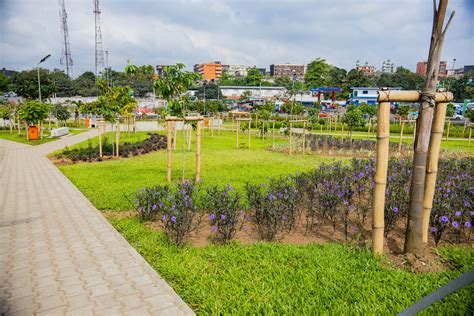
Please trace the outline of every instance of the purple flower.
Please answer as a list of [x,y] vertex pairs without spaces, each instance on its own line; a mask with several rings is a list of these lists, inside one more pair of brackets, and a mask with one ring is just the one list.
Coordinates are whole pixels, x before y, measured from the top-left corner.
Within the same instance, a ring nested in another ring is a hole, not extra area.
[[394,207],[393,210],[394,213],[398,213],[399,209],[396,207]]
[[239,213],[240,216],[243,216],[244,215],[244,211],[241,210]]
[[226,217],[223,213],[220,217],[221,220],[225,220]]
[[433,233],[437,232],[437,229],[435,227],[431,227],[431,232]]
[[460,217],[462,213],[461,211],[456,211],[455,214],[456,217]]
[[229,191],[233,191],[233,187],[229,184],[227,184],[227,188]]
[[162,201],[161,203],[160,201],[158,204],[159,207],[162,207],[163,205]]
[[469,212],[471,213],[471,216],[474,216],[474,211]]
[[155,210],[157,206],[155,205],[157,204],[153,204],[152,206],[152,210]]
[[451,191],[449,188],[445,191],[448,193],[452,192]]
[[349,209],[352,210],[353,209],[353,205],[349,205]]
[[210,220],[214,220],[215,219],[215,215],[211,213],[210,216]]
[[289,218],[285,215],[282,216],[283,221],[287,221],[288,219]]
[[142,188],[142,192],[145,192],[145,188]]
[[217,229],[217,227],[216,226],[212,226],[212,229],[211,229],[213,233],[215,233]]
[[470,205],[469,201],[464,201],[463,205],[466,207],[470,207]]
[[185,201],[185,207],[188,207],[189,204],[188,201]]
[[270,194],[268,197],[268,199],[273,200],[275,198],[273,194]]
[[446,223],[447,221],[448,223],[448,217],[446,216],[442,216],[441,219],[441,221]]
[[278,192],[277,195],[280,199],[281,198],[283,197],[283,194],[280,192]]
[[139,203],[138,199],[137,201],[136,199],[135,204],[138,205]]
[[243,230],[246,231],[248,230],[248,227],[247,226],[243,226]]
[[172,205],[171,210],[175,210],[176,206],[175,208],[175,205]]
[[176,222],[176,216],[172,216],[171,219],[172,222]]
[[166,221],[166,215],[165,213],[162,217],[162,221]]
[[471,228],[471,223],[469,222],[465,222],[465,225],[464,226],[469,228],[470,226]]
[[458,228],[459,226],[459,224],[458,223],[454,221],[452,224],[453,227]]
[[343,202],[343,205],[347,205],[348,203],[345,199]]

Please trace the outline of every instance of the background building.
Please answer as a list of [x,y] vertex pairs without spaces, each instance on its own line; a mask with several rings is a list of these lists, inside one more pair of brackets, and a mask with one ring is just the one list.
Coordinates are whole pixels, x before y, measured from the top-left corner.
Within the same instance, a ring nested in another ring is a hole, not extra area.
[[251,99],[272,99],[283,96],[286,91],[286,87],[282,87],[252,86],[220,86],[219,88],[223,96],[230,100],[239,100],[244,91],[251,91]]
[[[440,61],[439,68],[439,76],[438,74],[439,79],[443,79],[447,77],[447,62],[445,61]],[[427,66],[427,62],[425,61],[420,61],[417,63],[416,72],[418,74],[424,76],[426,75]]]
[[270,75],[275,78],[285,77],[293,78],[294,75],[296,80],[303,80],[304,78],[304,65],[302,64],[274,64],[270,65]]
[[208,81],[221,79],[222,75],[223,67],[221,63],[217,61],[213,63],[208,63],[198,64],[194,65],[194,72],[201,74],[204,80]]
[[266,76],[266,68],[257,68],[258,70],[262,75],[262,76]]
[[246,77],[247,75],[247,68],[243,65],[222,65],[222,71],[227,73],[229,76],[234,77]]
[[0,69],[0,73],[2,73],[7,77],[11,77],[17,72],[14,70],[9,70],[5,68],[1,68],[3,69]]
[[[381,89],[377,87],[351,87],[352,92],[350,96],[349,103],[349,104],[358,105],[364,103],[371,105],[373,105],[377,104],[378,92]],[[398,91],[402,89],[400,87],[396,87],[394,88],[389,88],[389,90],[393,90]]]
[[374,75],[375,69],[375,67],[370,65],[369,66],[367,61],[365,64],[366,65],[359,65],[359,61],[356,62],[356,66],[355,68],[359,71],[363,72],[365,75],[370,76]]

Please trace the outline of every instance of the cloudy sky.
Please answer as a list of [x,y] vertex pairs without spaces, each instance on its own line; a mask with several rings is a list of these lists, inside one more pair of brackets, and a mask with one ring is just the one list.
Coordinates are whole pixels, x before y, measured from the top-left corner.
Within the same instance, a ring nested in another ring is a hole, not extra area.
[[[109,51],[109,66],[122,71],[128,59],[137,64],[166,64],[182,62],[191,67],[196,63],[219,60],[227,64],[242,64],[268,68],[271,63],[307,63],[317,57],[325,58],[329,63],[349,70],[354,67],[356,60],[366,61],[380,69],[383,60],[391,59],[394,63],[414,70],[418,61],[427,58],[432,21],[432,0],[315,0],[311,1],[295,0],[243,0],[239,1],[209,0],[100,0],[103,48]],[[0,0],[0,67],[18,70],[33,68],[39,60],[48,53],[53,56],[43,65],[48,68],[63,68],[59,63],[62,48],[58,0]],[[72,56],[74,63],[72,75],[76,76],[87,70],[94,70],[94,25],[93,0],[65,0],[67,13]],[[448,14],[455,9],[456,15],[448,32],[442,56],[451,66],[453,57],[457,59],[456,67],[474,63],[474,0],[450,0]]]

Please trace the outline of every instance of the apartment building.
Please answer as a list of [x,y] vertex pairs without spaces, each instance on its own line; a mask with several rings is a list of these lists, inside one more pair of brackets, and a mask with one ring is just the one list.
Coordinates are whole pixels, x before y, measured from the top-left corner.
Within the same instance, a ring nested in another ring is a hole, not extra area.
[[[417,64],[416,69],[416,73],[420,75],[424,76],[426,75],[427,67],[427,62],[425,61],[419,61]],[[445,61],[440,61],[439,66],[439,76],[438,74],[439,79],[443,79],[447,77],[447,62]]]
[[304,80],[304,72],[305,68],[304,64],[291,64],[287,63],[285,64],[274,64],[270,65],[270,75],[275,78],[285,77],[293,78],[296,80]]
[[219,80],[222,76],[223,68],[223,64],[222,66],[221,62],[215,61],[217,62],[210,63],[206,63],[198,64],[194,65],[194,72],[198,73],[202,75],[203,80],[210,81]]

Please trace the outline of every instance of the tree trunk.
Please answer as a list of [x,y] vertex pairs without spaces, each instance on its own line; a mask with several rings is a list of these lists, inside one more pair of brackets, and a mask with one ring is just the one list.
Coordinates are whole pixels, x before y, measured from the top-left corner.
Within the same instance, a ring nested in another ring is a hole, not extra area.
[[440,0],[437,8],[434,0],[434,16],[425,83],[422,92],[422,100],[419,113],[416,136],[414,144],[414,152],[413,167],[410,191],[410,198],[408,219],[404,250],[405,253],[422,254],[424,249],[423,238],[423,204],[425,184],[425,176],[427,161],[427,155],[434,111],[436,87],[438,76],[440,58],[445,32],[449,25],[454,13],[451,16],[443,32],[443,28],[448,0]]

